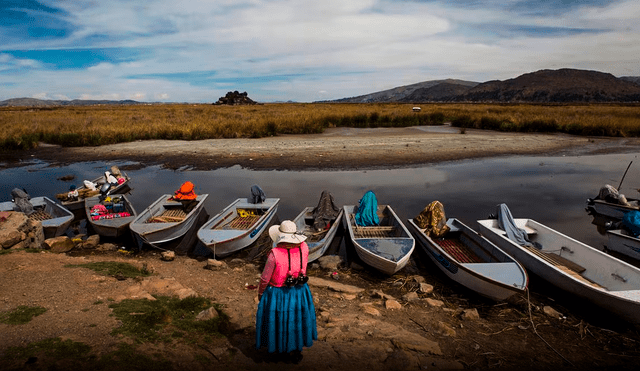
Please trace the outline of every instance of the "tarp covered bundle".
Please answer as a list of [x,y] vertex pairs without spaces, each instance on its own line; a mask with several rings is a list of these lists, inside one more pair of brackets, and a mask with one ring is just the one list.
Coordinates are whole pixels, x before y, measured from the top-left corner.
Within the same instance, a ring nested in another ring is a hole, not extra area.
[[266,200],[266,196],[263,190],[257,185],[253,185],[251,188],[251,196],[248,201],[253,204],[262,203]]
[[11,192],[11,194],[13,201],[20,211],[28,215],[33,214],[34,210],[33,206],[30,201],[30,196],[24,191],[15,187]]
[[375,226],[379,225],[379,218],[377,214],[378,203],[375,194],[371,191],[367,191],[360,200],[358,208],[355,214],[355,221],[357,225],[362,226]]
[[319,202],[317,206],[312,211],[312,215],[314,219],[314,223],[313,226],[316,231],[320,231],[326,228],[329,222],[336,219],[339,213],[339,208],[335,205],[333,195],[326,190],[322,192]]
[[426,207],[422,211],[414,220],[416,224],[419,228],[425,229],[425,232],[428,236],[437,238],[445,235],[450,229],[446,222],[444,207],[440,201],[433,201]]
[[599,199],[611,203],[623,205],[630,206],[630,205],[625,196],[619,193],[617,189],[610,185],[607,184],[601,188],[597,197]]

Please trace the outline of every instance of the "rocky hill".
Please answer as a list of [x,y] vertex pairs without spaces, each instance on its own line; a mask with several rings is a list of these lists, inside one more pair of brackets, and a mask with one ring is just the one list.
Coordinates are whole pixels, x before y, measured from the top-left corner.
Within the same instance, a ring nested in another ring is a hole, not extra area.
[[59,106],[77,106],[100,105],[127,105],[146,104],[131,100],[121,100],[117,101],[111,100],[81,100],[77,99],[73,100],[45,100],[33,98],[12,98],[0,102],[0,107],[6,106],[25,107],[36,107]]
[[[371,103],[394,102],[429,101],[434,100],[432,97],[451,96],[465,92],[470,88],[480,84],[476,82],[452,79],[444,80],[432,80],[404,86],[364,95],[354,97],[339,99],[331,102],[348,103]],[[416,100],[408,99],[413,96]],[[427,96],[431,98],[423,98]]]

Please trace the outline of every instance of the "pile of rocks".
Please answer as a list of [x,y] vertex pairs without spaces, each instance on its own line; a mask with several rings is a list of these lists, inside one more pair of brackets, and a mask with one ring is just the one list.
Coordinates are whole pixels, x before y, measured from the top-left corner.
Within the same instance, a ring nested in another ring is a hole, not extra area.
[[21,248],[41,248],[45,240],[43,228],[41,222],[30,219],[22,212],[6,211],[8,212],[0,212],[0,246],[2,249]]
[[247,92],[240,93],[237,91],[233,92],[227,92],[226,96],[221,98],[214,104],[221,105],[219,104],[236,105],[252,105],[257,103],[249,98]]

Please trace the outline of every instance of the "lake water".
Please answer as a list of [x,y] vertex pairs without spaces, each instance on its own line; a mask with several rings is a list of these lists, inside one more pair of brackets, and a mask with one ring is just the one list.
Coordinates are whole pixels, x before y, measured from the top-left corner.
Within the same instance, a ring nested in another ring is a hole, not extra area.
[[[304,206],[315,206],[322,191],[327,190],[332,193],[338,205],[357,204],[361,196],[368,190],[373,190],[380,204],[390,204],[401,219],[413,218],[434,199],[443,203],[447,217],[456,217],[475,229],[477,220],[496,212],[496,204],[507,203],[514,217],[532,218],[574,238],[601,249],[607,242],[606,236],[600,235],[584,209],[586,199],[595,196],[605,183],[617,187],[630,161],[636,161],[638,154],[626,154],[550,157],[540,156],[512,157],[458,161],[400,169],[344,171],[255,171],[237,167],[207,171],[173,170],[155,166],[125,171],[132,179],[131,201],[139,212],[161,195],[174,192],[185,181],[190,180],[196,185],[196,193],[210,193],[205,209],[212,217],[237,198],[251,196],[250,189],[253,184],[258,184],[268,196],[281,198],[277,215],[279,220],[293,219]],[[55,200],[55,194],[65,192],[71,184],[81,185],[82,180],[95,178],[115,164],[124,168],[135,163],[120,162],[108,163],[94,162],[80,163],[64,166],[50,166],[46,163],[36,161],[25,166],[0,170],[0,201],[11,200],[10,191],[15,187],[25,188],[31,196],[47,196]],[[640,184],[640,163],[633,163],[621,186],[621,193],[635,198]],[[75,180],[65,182],[57,178],[74,174]]]

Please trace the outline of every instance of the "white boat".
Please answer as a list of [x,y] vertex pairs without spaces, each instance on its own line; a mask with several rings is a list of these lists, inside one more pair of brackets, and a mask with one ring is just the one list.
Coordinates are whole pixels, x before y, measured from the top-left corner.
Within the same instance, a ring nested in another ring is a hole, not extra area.
[[608,243],[606,246],[608,250],[614,251],[637,260],[640,260],[640,239],[631,235],[626,230],[620,229],[616,229],[612,230],[608,230],[606,231],[608,238]]
[[640,269],[530,219],[514,219],[516,227],[525,230],[530,241],[542,245],[541,249],[532,246],[528,247],[519,245],[508,238],[495,219],[478,220],[481,234],[510,254],[528,270],[567,292],[588,300],[594,304],[607,310],[636,325],[640,325]]
[[309,248],[308,262],[312,262],[316,260],[324,254],[333,242],[341,222],[344,211],[342,208],[334,220],[330,221],[328,227],[320,231],[316,231],[313,227],[314,221],[313,213],[314,207],[306,207],[306,208],[292,220],[296,225],[297,231],[307,236],[306,242]]
[[378,226],[356,226],[354,215],[358,208],[354,205],[344,205],[344,211],[343,222],[358,255],[362,261],[383,273],[391,275],[403,268],[407,264],[415,246],[415,240],[389,205],[378,205],[377,212],[380,222]]
[[[41,221],[45,238],[50,238],[62,235],[67,229],[74,219],[74,214],[70,211],[47,197],[35,197],[28,200],[33,206],[34,212],[28,216],[31,220]],[[19,207],[12,201],[0,203],[0,211],[21,211]]]
[[604,200],[600,199],[593,199],[589,198],[591,199],[587,199],[587,204],[586,209],[590,214],[595,212],[595,213],[612,219],[621,220],[626,212],[635,210],[639,210],[639,203],[637,199],[627,199],[629,205],[625,205],[616,203],[608,202]]
[[524,268],[509,255],[485,238],[455,218],[448,218],[447,223],[449,230],[442,238],[432,238],[425,233],[425,229],[420,228],[413,219],[409,219],[407,226],[427,255],[441,271],[453,280],[487,298],[498,301],[504,300],[515,294],[520,294],[524,293],[528,284],[528,277]]
[[[101,216],[91,215],[91,211],[94,206],[101,203],[100,196],[94,196],[85,199],[85,208],[86,218],[95,232],[101,236],[108,237],[119,237],[129,232],[129,224],[136,218],[137,214],[135,209],[131,203],[125,195],[115,195],[111,198],[121,198],[121,203],[123,208],[121,212],[117,211]],[[123,216],[123,213],[126,213],[130,216]]]
[[276,214],[279,198],[265,198],[263,202],[259,203],[252,203],[246,198],[238,198],[218,214],[213,217],[200,228],[197,233],[198,239],[217,257],[224,257],[247,247],[257,240]]
[[158,199],[136,217],[128,226],[137,240],[139,249],[143,244],[156,245],[171,242],[183,237],[191,228],[198,219],[198,216],[204,208],[204,203],[209,194],[204,194],[198,195],[196,199],[197,205],[188,213],[185,212],[181,203],[173,200],[169,200],[173,195],[169,194],[165,194]]

